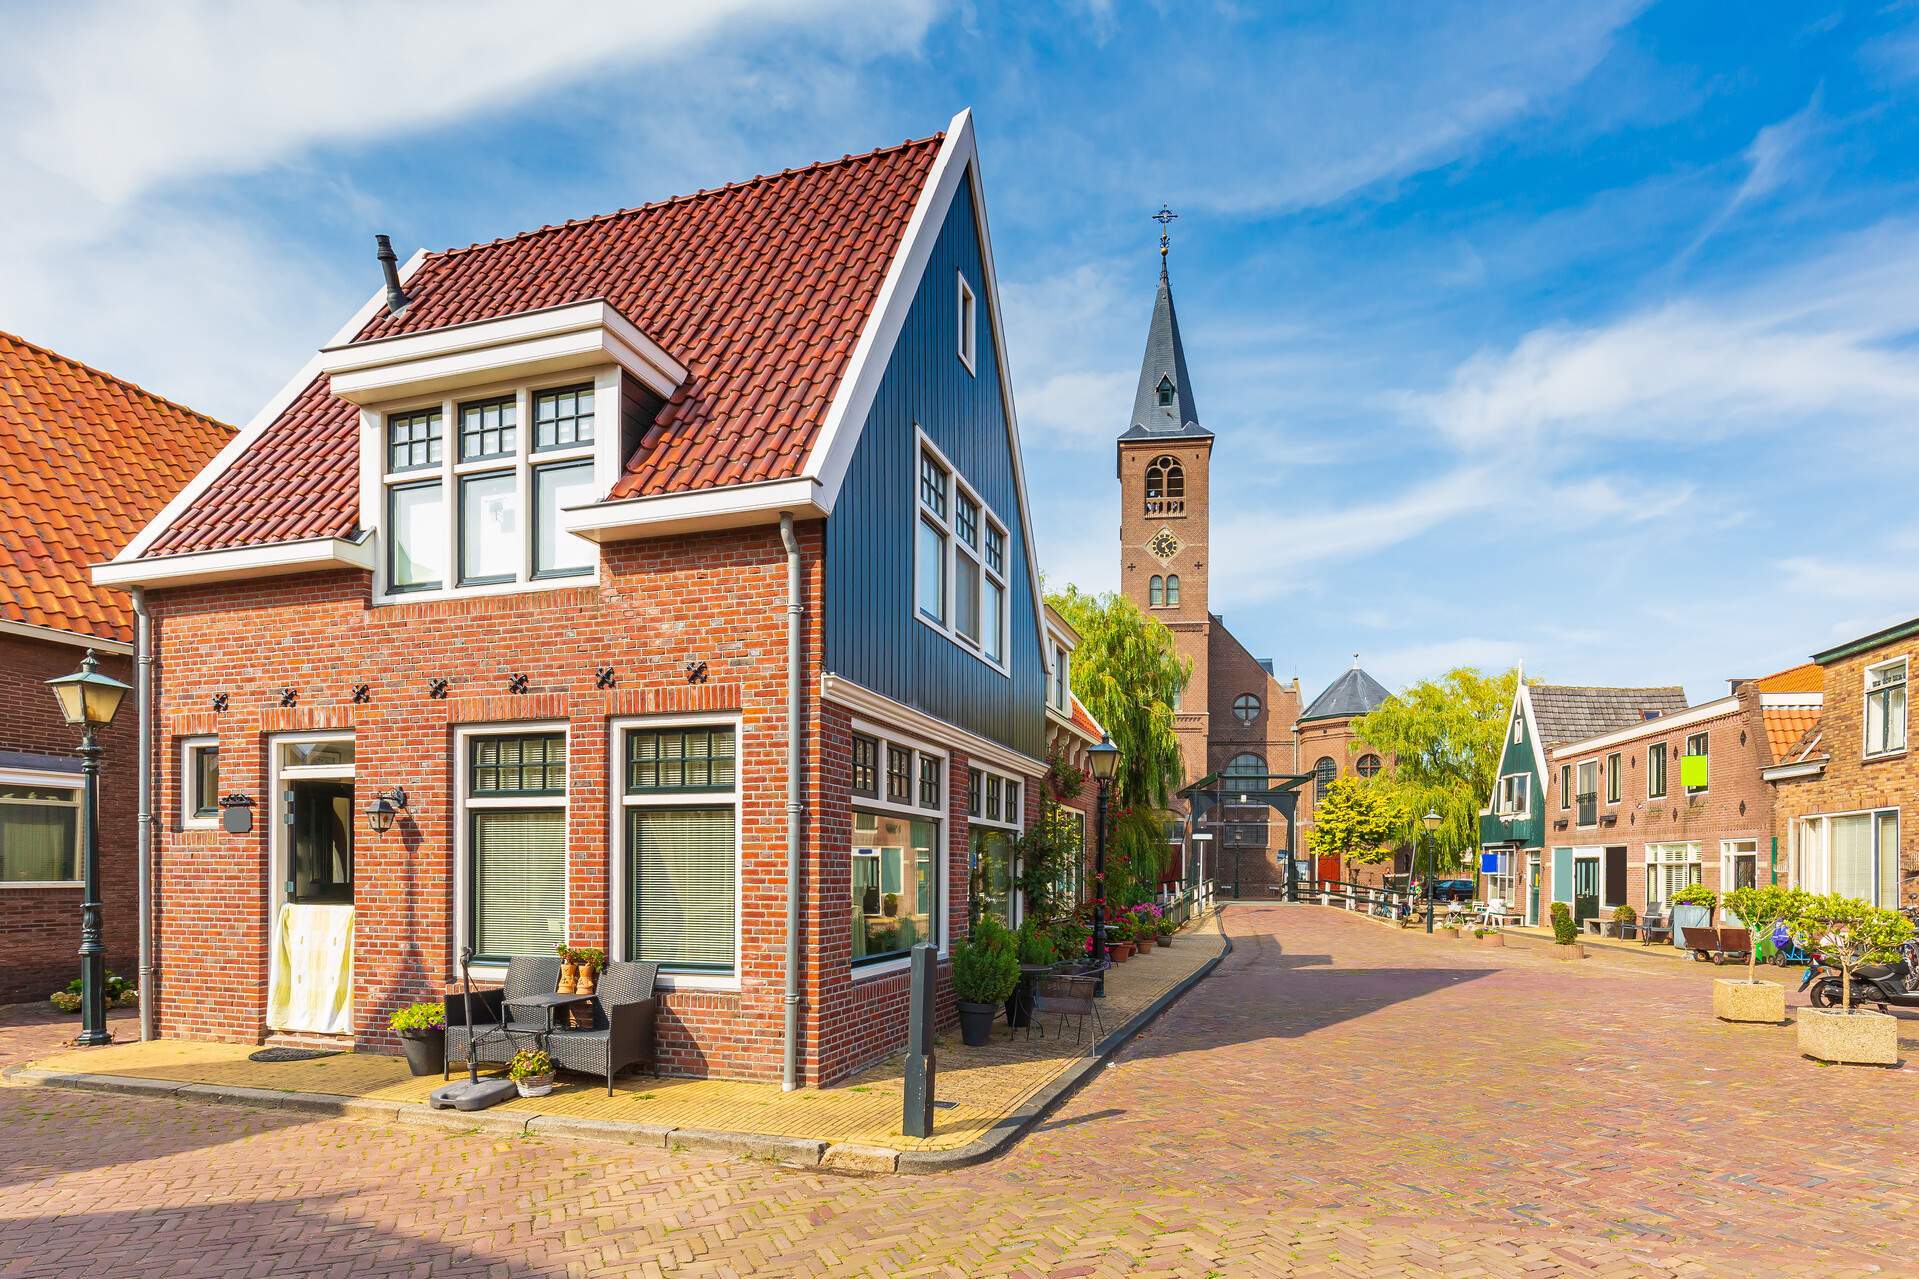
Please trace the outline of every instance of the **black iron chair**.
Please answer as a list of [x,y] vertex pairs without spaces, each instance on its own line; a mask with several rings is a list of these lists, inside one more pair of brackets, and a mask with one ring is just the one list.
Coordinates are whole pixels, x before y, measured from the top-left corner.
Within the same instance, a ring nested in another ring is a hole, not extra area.
[[609,1097],[613,1092],[613,1078],[619,1071],[638,1064],[656,1070],[657,999],[654,992],[658,965],[652,962],[614,962],[599,977],[592,1007],[594,1023],[591,1029],[556,1029],[545,1037],[547,1050],[559,1068],[604,1075]]
[[1056,1028],[1061,1034],[1067,1018],[1075,1018],[1075,1044],[1080,1042],[1086,1019],[1090,1016],[1094,1022],[1097,1044],[1105,1034],[1096,996],[1099,979],[1097,972],[1068,973],[1055,972],[1037,975],[1034,981],[1031,1016],[1028,1026],[1028,1038],[1037,1027],[1044,1036],[1042,1017],[1056,1013],[1059,1019]]
[[532,1010],[518,1011],[506,1006],[506,1001],[517,997],[551,994],[556,990],[562,961],[555,957],[517,957],[510,960],[501,989],[473,992],[473,1026],[467,1024],[465,995],[451,992],[445,998],[446,1039],[444,1077],[449,1077],[453,1061],[467,1062],[470,1051],[475,1061],[487,1064],[505,1064],[522,1047],[534,1046],[547,1029],[546,1014]]

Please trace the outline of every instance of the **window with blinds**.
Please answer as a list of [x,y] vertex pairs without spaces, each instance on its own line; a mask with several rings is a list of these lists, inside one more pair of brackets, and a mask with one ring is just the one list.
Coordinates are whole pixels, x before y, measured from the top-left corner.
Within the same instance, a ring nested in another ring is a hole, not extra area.
[[0,786],[0,883],[66,883],[79,879],[77,836],[80,792],[61,786]]
[[658,962],[665,969],[730,974],[734,969],[736,874],[734,810],[729,808],[632,807],[627,812],[627,879],[630,897],[629,953],[634,960]]
[[472,874],[472,942],[477,958],[499,960],[519,956],[549,955],[566,940],[566,848],[565,815],[562,809],[537,810],[482,810],[471,816]]

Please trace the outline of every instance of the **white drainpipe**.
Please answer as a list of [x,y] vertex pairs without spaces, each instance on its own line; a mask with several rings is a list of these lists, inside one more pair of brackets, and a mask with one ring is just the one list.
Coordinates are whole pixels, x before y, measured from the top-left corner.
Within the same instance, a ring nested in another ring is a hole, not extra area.
[[783,1090],[797,1089],[800,1003],[800,867],[802,824],[801,775],[801,691],[802,566],[792,513],[781,513],[780,532],[787,559],[787,783],[786,890],[783,1056]]
[[154,823],[151,768],[153,725],[151,706],[151,620],[143,588],[135,586],[131,591],[135,616],[137,739],[137,873],[138,977],[140,1040],[154,1039],[154,1011],[156,1000],[152,937],[152,860]]

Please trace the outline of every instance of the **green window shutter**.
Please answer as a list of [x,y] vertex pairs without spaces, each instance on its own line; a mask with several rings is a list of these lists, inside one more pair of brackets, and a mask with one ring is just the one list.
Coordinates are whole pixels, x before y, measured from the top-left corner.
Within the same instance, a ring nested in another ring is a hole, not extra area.
[[1554,848],[1552,852],[1552,900],[1571,904],[1573,899],[1573,853],[1571,848]]
[[472,820],[473,943],[476,954],[492,959],[552,954],[555,947],[565,941],[566,881],[565,813],[558,808],[545,810],[487,810],[474,813]]
[[657,962],[664,967],[731,973],[734,969],[736,866],[733,810],[662,808],[629,809],[627,843],[631,954],[636,960]]

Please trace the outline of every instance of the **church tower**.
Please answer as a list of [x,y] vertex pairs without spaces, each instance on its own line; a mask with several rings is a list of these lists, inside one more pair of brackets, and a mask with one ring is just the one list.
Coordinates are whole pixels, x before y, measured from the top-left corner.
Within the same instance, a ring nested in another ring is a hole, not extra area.
[[1180,656],[1192,662],[1193,672],[1175,721],[1190,779],[1208,772],[1209,513],[1208,490],[1213,434],[1200,425],[1169,280],[1165,221],[1174,216],[1162,209],[1161,260],[1158,287],[1130,421],[1117,440],[1117,465],[1121,491],[1121,590],[1125,596],[1170,627]]

